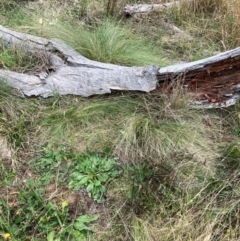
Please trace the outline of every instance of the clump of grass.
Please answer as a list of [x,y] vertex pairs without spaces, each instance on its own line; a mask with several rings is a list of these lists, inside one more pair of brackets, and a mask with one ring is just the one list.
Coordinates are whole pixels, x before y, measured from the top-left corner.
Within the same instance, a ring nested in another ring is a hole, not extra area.
[[[60,13],[55,13],[54,7],[49,3],[53,12],[49,11],[47,12],[39,6],[39,10],[37,13],[33,15],[27,9],[21,8],[16,14],[16,18],[21,19],[17,16],[22,10],[25,14],[25,18],[28,18],[28,25],[24,21],[17,24],[14,23],[6,25],[11,26],[15,26],[16,30],[24,31],[50,38],[52,37],[61,39],[74,48],[87,58],[98,61],[103,62],[129,66],[137,65],[139,66],[153,64],[160,66],[165,66],[167,62],[162,51],[161,51],[148,39],[144,37],[135,35],[123,25],[115,20],[106,18],[100,21],[95,20],[95,21],[85,25],[76,21],[72,23],[68,24],[65,17],[64,9],[61,9]],[[52,15],[56,16],[55,19]]]
[[[59,106],[55,106],[55,102],[51,105],[47,107],[39,120],[39,124],[44,128],[40,135],[40,139],[45,140],[47,136],[51,136],[53,142],[61,140],[65,143],[75,143],[75,147],[79,148],[84,151],[87,148],[91,148],[91,150],[99,151],[103,150],[106,146],[112,147],[114,139],[116,138],[122,117],[128,115],[134,111],[135,105],[138,105],[137,101],[142,98],[139,97],[131,98],[131,93],[130,96],[126,95],[118,95],[107,98],[103,97],[96,97],[91,99],[77,98],[66,98],[62,97],[59,101]],[[50,100],[44,102],[49,102]]]
[[113,20],[106,20],[90,28],[84,27],[74,29],[72,26],[67,26],[62,23],[60,23],[52,28],[49,26],[46,27],[47,32],[52,36],[57,37],[65,41],[87,58],[101,62],[130,66],[135,65],[143,65],[154,64],[160,66],[166,65],[165,61],[160,52],[155,46],[145,39],[134,35],[128,30]]
[[3,79],[0,79],[0,86],[1,84],[0,93],[0,102],[2,98],[6,97],[10,94],[12,90],[10,86],[8,85],[7,80]]
[[5,137],[10,145],[16,150],[25,146],[28,141],[27,138],[33,138],[27,135],[35,131],[34,126],[34,121],[39,111],[37,104],[38,103],[34,100],[20,99],[9,94],[4,96],[4,98],[0,98],[0,134]]
[[17,72],[26,73],[34,73],[42,70],[48,62],[48,56],[41,53],[33,53],[27,52],[27,46],[16,45],[8,46],[4,41],[0,41],[0,68],[2,68],[12,70]]
[[[127,116],[123,123],[123,130],[117,145],[121,145],[120,150],[124,151],[129,158],[137,159],[136,156],[146,158],[156,157],[159,159],[163,158],[169,154],[173,149],[178,150],[189,149],[190,147],[189,142],[193,146],[195,144],[200,147],[204,146],[205,139],[204,132],[204,127],[201,123],[200,113],[195,110],[189,109],[190,100],[188,95],[185,95],[184,91],[177,87],[178,88],[173,88],[172,93],[167,95],[144,97],[142,105],[130,116]],[[199,123],[198,128],[194,127],[197,121]],[[132,152],[127,148],[131,146]],[[124,143],[125,149],[122,145]]]
[[159,61],[157,58],[156,50],[153,45],[148,44],[147,42],[142,39],[132,35],[129,31],[107,20],[104,22],[92,32],[86,32],[85,39],[81,46],[80,51],[81,53],[83,50],[83,55],[88,56],[89,58],[97,60],[101,62],[105,62],[118,64],[130,66],[131,65],[144,65],[153,63],[162,65],[162,63],[159,55]]
[[131,166],[132,161],[136,165],[135,170],[140,170],[144,168],[143,172],[148,176],[129,174],[136,181],[132,190],[138,194],[134,200],[133,210],[148,210],[154,207],[156,203],[161,203],[160,195],[165,200],[170,198],[169,202],[176,202],[171,199],[180,195],[192,197],[202,190],[207,182],[215,175],[216,169],[214,160],[217,156],[215,152],[212,148],[205,128],[201,120],[201,112],[189,109],[189,99],[179,90],[172,90],[172,95],[168,98],[163,96],[144,98],[142,105],[137,108],[133,114],[124,118],[122,127],[115,143],[115,153],[120,156],[126,166]]
[[123,158],[124,162],[128,165],[132,159],[140,166],[143,160],[148,160],[149,168],[155,170],[153,180],[157,175],[158,178],[162,177],[162,182],[169,186],[179,188],[183,191],[186,192],[190,190],[194,192],[200,188],[200,190],[205,180],[211,177],[215,173],[213,160],[215,156],[215,153],[205,145],[210,142],[206,140],[206,136],[197,129],[194,124],[188,123],[181,123],[169,120],[165,120],[155,124],[156,120],[150,120],[142,115],[136,115],[127,119],[116,142],[116,153]]

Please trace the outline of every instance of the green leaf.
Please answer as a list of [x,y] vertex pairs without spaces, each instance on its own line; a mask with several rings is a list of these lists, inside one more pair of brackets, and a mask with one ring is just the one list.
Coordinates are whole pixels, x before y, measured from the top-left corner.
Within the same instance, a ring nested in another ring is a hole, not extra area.
[[121,173],[119,171],[115,170],[111,172],[111,177],[116,177]]
[[98,187],[101,186],[101,181],[97,180],[98,181],[94,182],[94,186]]
[[92,191],[94,187],[94,183],[90,183],[87,187],[87,191],[90,192]]
[[85,175],[80,173],[76,171],[71,174],[71,178],[73,178],[78,181],[79,181],[87,175]]
[[78,217],[75,222],[74,224],[74,228],[80,231],[89,231],[93,232],[93,229],[85,225],[85,224],[89,224],[91,222],[96,221],[99,217],[99,215],[95,215],[91,217],[87,215],[83,215],[79,217]]
[[67,231],[72,237],[73,235],[73,240],[82,241],[86,241],[86,238],[83,233],[82,233],[78,230],[77,230],[72,227]]
[[99,174],[98,177],[101,182],[106,182],[108,180],[109,176],[109,175],[105,173],[106,174]]
[[84,176],[82,177],[81,177],[80,181],[75,179],[73,179],[69,182],[69,186],[70,188],[74,188],[78,189],[82,188],[86,185],[87,185],[89,178],[88,176]]
[[47,241],[53,241],[54,239],[55,231],[51,231],[47,236]]
[[82,187],[87,184],[88,180],[89,182],[89,177],[87,176],[86,176],[82,177],[82,178],[78,183],[78,185],[82,186]]
[[95,221],[99,218],[99,214],[98,216],[97,214],[92,216],[87,215],[83,215],[79,216],[76,220],[77,222],[88,223]]
[[225,152],[227,156],[235,158],[239,158],[240,156],[240,152],[239,143],[232,143],[234,144],[230,144],[228,148],[227,148]]
[[93,228],[86,226],[85,224],[80,222],[76,222],[74,225],[74,228],[78,230],[79,231],[88,231],[93,232]]
[[110,160],[106,161],[105,164],[104,169],[107,171],[111,170],[113,167],[114,166],[112,161]]
[[110,154],[112,150],[111,151],[111,147],[106,147],[104,150],[104,151],[108,156]]

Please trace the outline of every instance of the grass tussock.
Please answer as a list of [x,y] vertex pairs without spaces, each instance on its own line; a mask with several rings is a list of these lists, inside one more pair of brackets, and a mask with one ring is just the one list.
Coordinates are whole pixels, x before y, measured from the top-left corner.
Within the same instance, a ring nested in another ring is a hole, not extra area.
[[87,58],[101,62],[111,63],[128,66],[137,65],[141,66],[143,65],[154,64],[160,66],[166,65],[164,58],[161,54],[162,54],[154,45],[143,38],[134,35],[128,30],[113,20],[107,20],[107,19],[102,22],[91,27],[81,27],[74,29],[70,26],[68,26],[61,22],[58,23],[54,26],[50,26],[43,27],[43,32],[52,37],[57,37],[63,40],[70,45]]
[[[0,157],[0,237],[6,240],[87,240],[181,241],[185,240],[202,241],[218,240],[225,241],[238,241],[240,237],[239,223],[240,207],[239,197],[240,187],[239,103],[232,108],[216,110],[194,110],[190,104],[191,97],[181,84],[181,79],[161,91],[148,94],[139,93],[115,92],[110,95],[83,98],[75,96],[56,96],[47,99],[35,98],[21,98],[14,96],[5,79],[0,82],[0,138],[6,140],[13,153],[12,158]],[[180,7],[164,11],[161,15],[193,37],[191,42],[159,28],[159,12],[137,19],[128,19],[117,21],[119,9],[127,3],[147,3],[143,1],[97,1],[93,0],[79,1],[19,1],[5,0],[0,3],[0,19],[3,24],[11,28],[42,36],[60,38],[87,57],[94,60],[122,65],[144,65],[148,64],[165,65],[162,49],[168,54],[172,53],[168,61],[193,60],[211,55],[216,51],[238,46],[239,40],[237,29],[239,25],[239,1],[196,0],[187,4],[183,2]],[[39,63],[33,56],[26,60],[19,49],[9,49],[3,44],[0,55],[0,67],[24,72]]]
[[[154,64],[158,66],[165,66],[168,62],[164,56],[164,52],[155,46],[153,42],[142,36],[138,36],[125,27],[120,21],[116,21],[114,17],[110,18],[96,19],[92,18],[91,22],[85,21],[83,22],[79,21],[69,24],[71,21],[64,19],[67,17],[71,19],[71,13],[66,12],[64,5],[60,4],[60,9],[58,12],[51,3],[46,3],[46,9],[37,5],[38,11],[32,14],[27,7],[16,10],[16,16],[11,20],[10,16],[6,18],[6,25],[22,31],[50,38],[58,38],[64,41],[84,56],[88,58],[96,61],[116,64],[130,66],[134,65],[139,66]],[[13,19],[22,19],[21,23],[15,23]],[[84,15],[88,13],[88,9],[85,9]],[[17,15],[23,14],[24,18]],[[88,7],[92,7],[89,4]]]
[[[176,93],[173,93],[170,98],[163,97],[159,98],[144,98],[143,108],[136,109],[135,113],[125,118],[122,125],[123,127],[115,143],[115,151],[124,161],[127,165],[131,165],[132,161],[141,167],[144,160],[147,160],[149,163],[148,167],[155,170],[159,179],[167,185],[188,192],[194,192],[198,191],[205,185],[205,181],[213,176],[215,172],[214,161],[217,155],[215,151],[211,148],[207,133],[201,119],[201,115],[195,110],[189,110],[185,95],[181,97],[179,88],[172,91],[178,93],[178,98],[176,99]],[[178,100],[178,106],[175,101],[175,100]]]

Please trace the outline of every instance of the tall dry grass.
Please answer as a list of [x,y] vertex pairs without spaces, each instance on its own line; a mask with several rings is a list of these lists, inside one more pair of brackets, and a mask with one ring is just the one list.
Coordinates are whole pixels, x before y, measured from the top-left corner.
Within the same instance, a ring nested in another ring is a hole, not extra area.
[[240,1],[236,0],[196,0],[188,2],[187,0],[182,2],[178,14],[178,19],[182,24],[194,26],[195,30],[204,33],[208,40],[212,40],[220,43],[223,49],[225,50],[236,47],[240,45],[240,38],[239,34],[240,24]]

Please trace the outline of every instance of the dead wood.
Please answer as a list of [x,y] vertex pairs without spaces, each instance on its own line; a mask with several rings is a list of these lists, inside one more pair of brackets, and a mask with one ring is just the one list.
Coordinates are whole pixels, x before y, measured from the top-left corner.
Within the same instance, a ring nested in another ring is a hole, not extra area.
[[163,86],[164,84],[178,80],[183,80],[184,85],[190,92],[194,93],[195,99],[194,104],[210,108],[227,107],[236,103],[236,100],[240,98],[240,48],[236,48],[205,59],[188,63],[169,66],[164,68],[159,69],[158,78],[160,86]]
[[9,85],[17,89],[26,96],[41,96],[45,97],[52,96],[56,94],[65,95],[70,94],[86,96],[109,93],[113,90],[135,90],[148,92],[155,89],[157,84],[157,78],[156,76],[159,68],[155,66],[139,67],[128,67],[96,62],[88,59],[84,57],[74,50],[65,44],[57,40],[51,40],[22,33],[16,32],[0,26],[0,39],[2,39],[10,45],[20,45],[28,52],[38,52],[49,56],[49,66],[34,75],[30,75],[6,70],[0,70],[0,79],[6,79]]
[[148,13],[154,11],[162,11],[165,9],[170,8],[174,6],[179,7],[180,5],[180,1],[174,1],[172,2],[160,4],[129,4],[124,7],[123,12],[126,15],[124,16],[130,17],[135,15],[136,14],[143,14]]
[[131,17],[137,14],[143,14],[148,13],[153,11],[157,11],[160,12],[166,9],[173,8],[171,7],[175,7],[179,8],[183,3],[188,4],[194,1],[192,0],[173,0],[173,1],[168,3],[154,4],[128,4],[124,7],[123,12],[125,16],[130,17]]
[[209,108],[226,107],[234,104],[240,97],[240,47],[208,58],[193,62],[168,66],[169,67],[159,68],[155,66],[139,67],[128,67],[98,62],[87,59],[71,48],[58,40],[51,40],[13,31],[0,26],[0,39],[4,40],[10,45],[19,45],[23,46],[26,52],[34,53],[35,52],[48,56],[48,63],[40,72],[33,74],[29,74],[19,73],[4,69],[0,69],[0,79],[6,80],[9,85],[17,90],[25,96],[41,96],[45,97],[52,96],[56,94],[63,95],[71,94],[75,95],[86,96],[109,93],[113,90],[133,90],[146,92],[157,91],[161,92],[162,88],[171,82],[180,80],[188,91],[193,92],[195,97],[194,104]]

